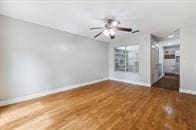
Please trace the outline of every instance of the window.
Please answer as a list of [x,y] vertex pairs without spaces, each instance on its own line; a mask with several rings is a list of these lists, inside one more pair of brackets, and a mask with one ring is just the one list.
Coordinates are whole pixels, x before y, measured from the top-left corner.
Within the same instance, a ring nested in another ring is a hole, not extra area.
[[126,51],[126,47],[116,47],[115,50],[115,70],[118,71],[125,71],[125,59]]
[[139,72],[139,45],[130,45],[132,46],[127,46],[115,47],[114,49],[115,67],[115,71],[132,72]]

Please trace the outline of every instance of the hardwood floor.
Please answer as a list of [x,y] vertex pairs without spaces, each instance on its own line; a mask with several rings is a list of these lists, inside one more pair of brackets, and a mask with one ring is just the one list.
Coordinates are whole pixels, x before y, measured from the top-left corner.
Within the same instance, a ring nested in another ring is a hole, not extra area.
[[179,91],[180,83],[179,77],[180,79],[179,75],[166,74],[165,76],[164,76],[158,81],[154,84],[153,83],[153,87],[157,87],[162,88],[173,90]]
[[3,130],[11,129],[36,130],[47,129],[55,130],[59,129],[78,130],[105,130],[109,129],[120,130],[188,130],[196,130],[196,96],[180,93],[176,91],[170,91],[166,89],[156,88],[151,88],[133,85],[114,81],[105,81],[96,84],[71,90],[48,96],[24,102],[12,105],[5,106],[0,108],[0,129]]

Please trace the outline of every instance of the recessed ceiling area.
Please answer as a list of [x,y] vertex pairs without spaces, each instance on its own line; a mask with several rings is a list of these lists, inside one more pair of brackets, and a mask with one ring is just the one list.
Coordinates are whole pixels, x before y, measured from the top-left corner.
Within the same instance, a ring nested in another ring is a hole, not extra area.
[[166,30],[161,36],[160,34],[161,32],[156,34],[152,34],[156,39],[156,40],[160,42],[166,41],[170,42],[168,41],[173,41],[181,39],[180,38],[180,29],[178,29],[180,28],[176,29],[173,31],[169,31],[168,29],[168,33]]
[[[118,1],[114,2],[110,1],[104,1],[96,0],[92,1],[88,0],[82,1],[49,1],[43,2],[38,0],[34,1],[7,1],[1,0],[0,7],[0,14],[30,22],[42,25],[63,31],[87,37],[94,38],[93,36],[100,32],[100,30],[89,30],[89,28],[94,27],[104,26],[105,23],[101,19],[108,17],[113,17],[121,22],[121,26],[130,27],[134,29],[138,29],[142,32],[146,32],[158,35],[160,37],[165,37],[167,34],[184,25],[189,23],[196,15],[193,0],[187,1],[186,2],[182,0],[178,1],[157,2],[149,0],[137,1]],[[125,32],[117,32],[117,37],[113,40],[102,35],[96,39],[101,41],[108,42],[113,42],[127,38],[129,38],[136,34]]]

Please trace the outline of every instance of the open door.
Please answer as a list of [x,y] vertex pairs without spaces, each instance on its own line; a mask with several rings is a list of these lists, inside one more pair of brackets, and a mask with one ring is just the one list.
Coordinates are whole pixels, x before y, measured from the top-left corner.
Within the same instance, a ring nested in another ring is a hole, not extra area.
[[153,45],[152,44],[151,53],[152,54],[151,57],[152,58],[151,65],[151,71],[152,69],[151,74],[151,78],[152,84],[158,81],[159,77],[159,48],[157,46]]

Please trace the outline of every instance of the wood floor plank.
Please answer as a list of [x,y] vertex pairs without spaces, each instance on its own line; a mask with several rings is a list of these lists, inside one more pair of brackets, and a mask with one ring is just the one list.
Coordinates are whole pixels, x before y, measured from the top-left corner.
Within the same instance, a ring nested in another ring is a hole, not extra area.
[[105,130],[109,129],[118,130],[163,130],[167,129],[176,130],[196,130],[196,96],[180,93],[176,91],[172,91],[165,89],[152,87],[152,88],[145,87],[124,83],[113,81],[106,81],[63,92],[43,97],[23,102],[16,104],[0,107],[0,130],[7,130],[15,129],[24,130],[30,130],[28,129],[37,130],[47,129],[55,130],[59,129],[78,130]]
[[164,76],[155,83],[154,83],[152,87],[156,87],[168,89],[172,90],[179,91],[180,83],[180,76],[179,75],[171,74],[165,74],[165,76]]

